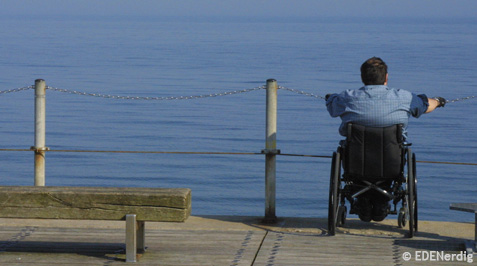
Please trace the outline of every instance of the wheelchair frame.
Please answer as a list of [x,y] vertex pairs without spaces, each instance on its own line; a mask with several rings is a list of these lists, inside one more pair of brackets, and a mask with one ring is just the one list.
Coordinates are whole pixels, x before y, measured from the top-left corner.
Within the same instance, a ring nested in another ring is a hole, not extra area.
[[[404,144],[402,148],[403,152],[402,157],[403,162],[407,162],[402,168],[402,178],[399,180],[392,180],[392,191],[389,192],[379,187],[380,181],[374,183],[362,180],[366,186],[357,192],[352,194],[342,184],[350,185],[353,181],[348,180],[341,175],[342,165],[342,155],[344,152],[344,146],[340,145],[335,153],[333,153],[331,166],[330,179],[329,199],[328,220],[328,235],[335,235],[337,226],[338,228],[345,224],[347,212],[347,209],[345,204],[347,199],[350,203],[360,195],[370,190],[375,190],[389,197],[394,202],[394,209],[387,214],[398,214],[398,224],[399,228],[404,228],[409,220],[409,232],[408,236],[412,238],[418,229],[417,185],[416,170],[416,159],[415,155],[410,148],[410,144]],[[397,212],[397,204],[402,201],[402,207]]]

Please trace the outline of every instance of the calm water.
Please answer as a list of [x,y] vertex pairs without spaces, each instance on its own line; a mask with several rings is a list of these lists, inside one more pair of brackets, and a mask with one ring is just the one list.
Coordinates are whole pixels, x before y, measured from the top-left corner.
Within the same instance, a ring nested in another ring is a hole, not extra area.
[[[477,86],[477,21],[342,21],[338,20],[308,21],[208,20],[87,18],[30,19],[0,18],[0,91],[32,85],[37,78],[44,78],[50,87],[96,93],[131,96],[188,96],[246,89],[262,86],[268,78],[275,78],[281,86],[322,95],[360,86],[359,65],[370,56],[381,56],[389,64],[390,86],[450,99],[475,95]],[[191,100],[151,101],[117,100],[74,95],[48,90],[47,95],[47,146],[54,149],[162,151],[260,152],[264,148],[265,122],[265,91],[261,90],[229,96]],[[47,185],[102,186],[190,187],[193,192],[193,214],[242,215],[264,215],[264,158],[260,155],[250,156],[66,153],[47,153]],[[409,132],[418,160],[476,163],[477,99],[447,104],[445,108],[411,121]],[[278,147],[283,153],[331,155],[340,139],[337,132],[339,120],[328,117],[323,100],[279,89]],[[277,168],[277,216],[326,217],[330,159],[300,158],[279,156]],[[477,201],[477,167],[419,163],[418,167],[420,218],[427,220],[472,221],[473,215],[448,210],[449,203]],[[0,95],[0,148],[24,149],[33,145],[33,90]],[[33,185],[33,156],[31,152],[0,152],[0,185]]]

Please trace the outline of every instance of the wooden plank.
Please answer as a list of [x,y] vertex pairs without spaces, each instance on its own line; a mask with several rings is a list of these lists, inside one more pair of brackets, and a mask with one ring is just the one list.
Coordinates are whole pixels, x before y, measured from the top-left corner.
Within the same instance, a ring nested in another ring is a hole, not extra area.
[[392,245],[393,239],[389,238],[375,239],[366,242],[366,238],[349,236],[339,236],[331,237],[323,235],[275,233],[268,233],[267,237],[263,243],[254,265],[260,266],[271,265],[275,266],[284,265],[295,265],[293,266],[308,265],[373,265],[373,258],[378,260],[375,265],[393,265],[393,258]]
[[[403,252],[428,251],[444,251],[450,255],[461,252],[460,239],[423,231],[412,239],[391,235],[362,235],[342,234],[332,237],[321,234],[256,230],[228,230],[222,228],[215,230],[194,230],[154,229],[148,230],[147,250],[135,265],[188,266],[218,265],[235,266],[255,266],[350,265],[354,266],[365,265],[393,266],[399,265],[471,265],[467,262],[403,261],[402,256]],[[54,228],[38,228],[29,235],[16,241],[16,236],[21,235],[25,228],[6,227],[0,229],[0,245],[5,248],[0,254],[0,265],[47,265],[51,266],[62,265],[124,265],[124,229]]]
[[3,252],[0,260],[1,266],[12,265],[89,265],[125,265],[124,260],[118,260],[114,257],[107,257],[103,254],[97,253],[83,253],[85,254],[77,253],[50,253],[34,252],[30,253],[22,252]]
[[191,194],[190,189],[176,188],[172,189],[158,188],[122,188],[100,187],[56,187],[0,186],[0,217],[7,218],[29,218],[52,219],[81,219],[104,220],[123,220],[126,214],[136,214],[138,221],[145,221],[183,222],[190,216],[191,208]]
[[[81,261],[84,265],[124,265],[124,244],[120,242],[124,237],[124,230],[116,229],[109,229],[107,233],[101,233],[102,230],[95,229],[61,228],[38,228],[33,234],[7,248],[0,257],[0,265],[47,265],[50,260],[52,265],[72,265]],[[149,237],[146,244],[147,250],[135,265],[173,265],[178,266],[185,265],[189,266],[200,265],[221,265],[250,266],[265,235],[265,231],[223,231],[171,230],[165,231],[156,229],[150,231],[153,237]],[[7,232],[0,231],[0,243],[8,241],[22,229],[18,227],[16,233],[9,227]]]
[[450,209],[453,210],[463,211],[464,212],[477,213],[477,203],[454,203],[450,204]]

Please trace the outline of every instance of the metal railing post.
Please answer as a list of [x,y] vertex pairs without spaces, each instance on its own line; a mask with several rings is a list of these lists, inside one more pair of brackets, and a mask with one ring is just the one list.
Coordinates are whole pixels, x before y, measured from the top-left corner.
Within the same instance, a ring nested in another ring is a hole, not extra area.
[[37,79],[35,82],[35,146],[31,148],[35,152],[34,159],[35,172],[34,183],[35,186],[45,186],[45,152],[47,149],[45,146],[45,140],[46,102],[45,104],[46,86],[45,81],[41,79]]
[[276,146],[277,118],[277,92],[278,88],[276,80],[272,79],[268,79],[266,87],[266,145],[265,150],[261,151],[266,155],[265,168],[265,217],[264,221],[270,223],[276,222],[277,218],[275,204],[276,206],[276,156],[279,152]]

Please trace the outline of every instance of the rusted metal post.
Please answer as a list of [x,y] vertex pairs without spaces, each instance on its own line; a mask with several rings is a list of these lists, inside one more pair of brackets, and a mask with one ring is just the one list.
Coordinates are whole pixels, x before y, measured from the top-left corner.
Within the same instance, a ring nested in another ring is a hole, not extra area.
[[35,82],[35,146],[31,148],[35,153],[34,157],[35,173],[34,186],[45,186],[45,152],[47,149],[45,146],[45,136],[46,106],[45,102],[46,88],[45,81],[41,79],[37,79]]
[[264,222],[273,223],[277,221],[276,212],[276,154],[280,153],[277,149],[276,141],[277,125],[277,92],[278,88],[276,80],[272,79],[268,79],[266,87],[267,92],[266,95],[266,146],[262,153],[266,154],[265,171],[265,217]]

